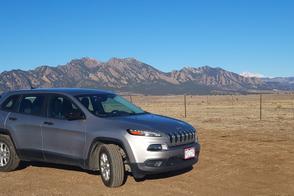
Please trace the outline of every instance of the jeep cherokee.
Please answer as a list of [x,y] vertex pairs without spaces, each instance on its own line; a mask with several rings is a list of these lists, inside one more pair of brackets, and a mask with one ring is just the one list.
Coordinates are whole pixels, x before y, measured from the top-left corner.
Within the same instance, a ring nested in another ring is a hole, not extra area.
[[19,90],[2,94],[0,100],[0,171],[5,172],[15,170],[18,166],[20,161],[40,161],[61,164],[77,166],[87,170],[100,171],[101,177],[104,184],[109,187],[118,187],[124,183],[126,172],[130,172],[135,179],[140,179],[149,174],[156,174],[190,168],[197,162],[200,148],[196,131],[191,125],[179,120],[149,113],[136,106],[120,96],[108,91],[88,89],[72,89],[59,88],[55,89],[45,89]]

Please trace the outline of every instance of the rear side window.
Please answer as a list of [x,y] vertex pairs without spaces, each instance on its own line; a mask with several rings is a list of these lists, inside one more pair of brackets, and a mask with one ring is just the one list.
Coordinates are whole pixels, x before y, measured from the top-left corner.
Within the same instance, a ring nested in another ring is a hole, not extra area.
[[42,116],[44,113],[43,107],[44,105],[45,96],[43,95],[27,95],[25,96],[24,96],[20,104],[20,107],[19,112],[24,114],[33,115]]
[[7,111],[12,112],[16,112],[17,108],[17,106],[20,96],[18,95],[13,95],[9,97],[3,102],[2,106],[1,104],[1,109]]

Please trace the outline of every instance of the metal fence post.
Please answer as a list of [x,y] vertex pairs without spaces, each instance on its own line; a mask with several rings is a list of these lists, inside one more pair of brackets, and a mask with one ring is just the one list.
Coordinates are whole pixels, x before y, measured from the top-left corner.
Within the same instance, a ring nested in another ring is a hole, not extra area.
[[210,97],[206,96],[206,116],[208,119],[208,110],[209,98]]
[[292,102],[292,107],[293,119],[294,121],[294,99]]
[[186,94],[184,94],[184,117],[186,118],[187,117],[187,113],[186,102]]
[[132,96],[133,95],[129,95],[130,99],[130,102],[133,103]]
[[262,94],[260,94],[260,120],[262,120]]

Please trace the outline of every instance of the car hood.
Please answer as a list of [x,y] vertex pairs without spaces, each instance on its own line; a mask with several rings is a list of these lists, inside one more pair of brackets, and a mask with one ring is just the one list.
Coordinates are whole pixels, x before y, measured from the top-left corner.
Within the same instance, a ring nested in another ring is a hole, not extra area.
[[190,131],[195,129],[189,124],[183,121],[176,119],[159,115],[147,113],[143,114],[127,116],[115,117],[115,120],[120,122],[121,126],[123,124],[124,128],[129,129],[127,128],[134,129],[143,129],[154,130],[159,131],[165,133],[174,133],[180,131]]

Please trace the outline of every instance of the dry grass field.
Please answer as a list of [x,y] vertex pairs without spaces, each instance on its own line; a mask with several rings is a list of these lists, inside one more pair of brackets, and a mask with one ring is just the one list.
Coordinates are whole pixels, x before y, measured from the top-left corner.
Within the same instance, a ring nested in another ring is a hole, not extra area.
[[152,112],[182,119],[197,127],[202,148],[199,162],[192,171],[173,174],[153,176],[141,182],[135,182],[130,176],[125,185],[119,188],[111,189],[104,187],[99,176],[93,173],[88,173],[79,169],[46,164],[34,163],[12,173],[0,173],[0,195],[14,195],[137,195],[202,195],[206,196],[219,195],[294,195],[294,94],[290,95],[263,95],[262,114],[262,120],[259,119],[260,111],[259,95],[241,96],[187,96],[187,117],[184,118],[183,96],[167,96],[163,97],[149,96],[133,96],[132,101],[146,110]]

